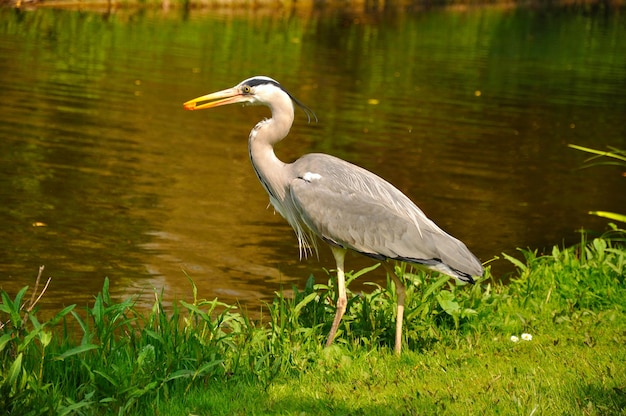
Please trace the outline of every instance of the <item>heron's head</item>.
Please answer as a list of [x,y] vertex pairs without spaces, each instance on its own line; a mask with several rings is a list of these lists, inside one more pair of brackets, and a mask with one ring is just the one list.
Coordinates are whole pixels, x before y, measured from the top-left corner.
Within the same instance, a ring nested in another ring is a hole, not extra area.
[[264,105],[271,107],[281,99],[286,97],[291,100],[303,109],[310,121],[312,116],[317,122],[314,112],[294,97],[287,91],[274,79],[264,76],[256,76],[245,80],[233,87],[196,98],[184,103],[185,110],[197,110],[216,107],[229,104],[240,103],[244,105]]

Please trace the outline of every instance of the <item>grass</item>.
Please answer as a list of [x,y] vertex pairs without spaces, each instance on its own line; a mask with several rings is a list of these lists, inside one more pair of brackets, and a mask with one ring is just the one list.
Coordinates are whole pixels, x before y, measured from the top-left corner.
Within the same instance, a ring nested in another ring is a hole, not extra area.
[[[254,321],[231,305],[199,299],[192,281],[193,302],[181,302],[165,311],[158,292],[151,311],[138,310],[132,299],[117,302],[109,297],[107,281],[91,307],[81,312],[71,305],[46,322],[37,321],[34,295],[26,299],[27,287],[13,297],[0,291],[0,411],[4,414],[165,414],[169,415],[296,414],[399,414],[626,415],[626,287],[626,251],[623,231],[612,236],[585,241],[571,248],[554,247],[548,256],[522,250],[523,260],[503,255],[518,268],[507,285],[493,281],[488,269],[484,279],[475,286],[458,286],[446,277],[429,276],[410,270],[401,270],[409,283],[402,356],[393,355],[394,290],[372,284],[371,293],[349,293],[349,306],[334,346],[322,348],[334,313],[335,292],[329,284],[315,284],[313,277],[289,299],[278,293],[272,303],[263,308],[260,319]],[[532,334],[532,341],[511,342],[511,335]],[[352,280],[364,274],[365,270],[350,274]]]
[[[568,144],[569,147],[578,150],[594,155],[586,160],[586,162],[583,166],[583,168],[605,165],[612,166],[616,166],[620,168],[626,168],[626,150],[619,149],[614,147],[609,147],[609,150],[606,151],[589,148],[572,144]],[[607,218],[611,220],[626,223],[626,214],[603,211],[590,211],[589,214]],[[622,172],[622,176],[626,178],[626,172]]]
[[512,345],[503,340],[478,340],[470,346],[457,348],[438,348],[422,353],[411,351],[397,358],[391,354],[378,351],[345,351],[338,347],[322,351],[316,361],[314,368],[301,374],[278,378],[266,391],[253,383],[242,388],[242,382],[232,382],[192,390],[185,401],[173,401],[162,409],[167,414],[390,414],[543,414],[620,414],[625,406],[623,386],[624,355],[598,352],[605,348],[616,351],[619,347],[615,342],[592,346],[585,344],[585,339],[565,339],[554,345],[558,337]]

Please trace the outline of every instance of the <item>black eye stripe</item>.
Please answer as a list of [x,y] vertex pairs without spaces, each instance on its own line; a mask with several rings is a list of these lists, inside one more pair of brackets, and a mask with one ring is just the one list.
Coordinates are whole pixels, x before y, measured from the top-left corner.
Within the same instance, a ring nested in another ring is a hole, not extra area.
[[277,82],[276,81],[265,78],[253,78],[249,80],[248,80],[246,84],[250,87],[254,87],[260,85],[267,84],[271,84],[277,86],[277,87],[282,89],[282,86]]

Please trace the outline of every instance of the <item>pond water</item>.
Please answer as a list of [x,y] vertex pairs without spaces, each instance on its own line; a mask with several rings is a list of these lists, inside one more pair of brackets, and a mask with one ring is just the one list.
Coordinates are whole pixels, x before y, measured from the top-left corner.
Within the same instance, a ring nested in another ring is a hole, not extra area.
[[[482,7],[459,10],[387,10],[368,12],[337,10],[120,12],[112,14],[62,10],[0,11],[0,252],[0,286],[12,293],[33,282],[40,264],[53,279],[41,307],[52,309],[71,303],[88,304],[109,277],[114,296],[143,295],[148,302],[153,287],[164,290],[167,300],[192,296],[188,274],[198,286],[199,297],[241,303],[253,309],[282,287],[301,286],[311,273],[322,283],[334,265],[329,249],[322,247],[319,259],[299,260],[296,238],[284,220],[268,208],[268,198],[253,173],[246,153],[249,129],[269,112],[264,108],[225,107],[199,112],[183,112],[182,102],[232,85],[259,73],[273,77],[316,112],[319,122],[310,124],[300,111],[289,136],[276,150],[288,162],[307,152],[329,152],[378,173],[400,188],[443,228],[463,241],[484,262],[520,247],[542,248],[578,240],[577,229],[606,231],[607,221],[587,214],[588,210],[626,211],[625,178],[615,165],[579,170],[587,155],[567,147],[569,143],[603,149],[610,145],[626,149],[626,14],[618,10],[530,9]],[[358,269],[372,264],[371,260],[354,255],[347,258],[347,269]],[[511,267],[502,259],[492,262],[495,275],[504,276]],[[382,273],[373,273],[363,280],[383,281]]]

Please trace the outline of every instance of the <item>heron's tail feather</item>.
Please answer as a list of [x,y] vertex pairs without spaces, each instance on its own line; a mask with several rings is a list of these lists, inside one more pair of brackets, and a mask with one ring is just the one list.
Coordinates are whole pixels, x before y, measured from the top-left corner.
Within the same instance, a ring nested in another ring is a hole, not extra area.
[[460,281],[471,284],[475,283],[473,276],[482,276],[482,265],[479,273],[472,275],[463,271],[458,270],[446,264],[439,259],[426,259],[404,258],[396,258],[396,260],[407,262],[431,270],[450,276]]

